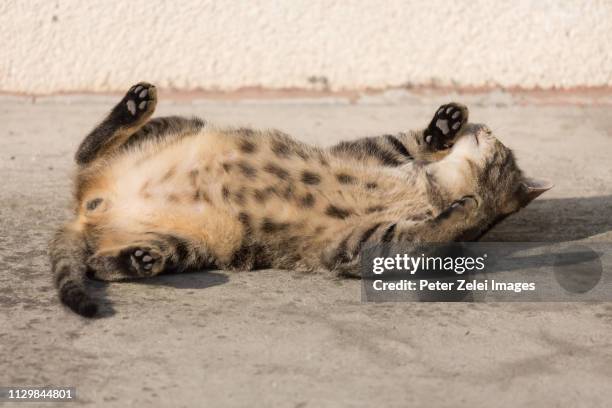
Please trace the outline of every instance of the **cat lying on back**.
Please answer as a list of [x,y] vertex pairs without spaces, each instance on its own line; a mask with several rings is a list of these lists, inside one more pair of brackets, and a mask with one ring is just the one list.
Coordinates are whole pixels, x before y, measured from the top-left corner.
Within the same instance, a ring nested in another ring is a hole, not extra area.
[[110,281],[204,268],[243,270],[268,267],[309,271],[324,270],[357,275],[361,248],[378,243],[474,241],[504,217],[519,210],[551,186],[524,178],[511,151],[495,138],[485,125],[468,124],[468,108],[454,103],[439,107],[427,129],[344,142],[327,149],[309,146],[275,130],[261,131],[243,128],[219,129],[195,118],[166,117],[149,120],[156,107],[156,88],[148,83],[135,84],[102,123],[85,138],[75,155],[78,166],[75,193],[75,217],[55,234],[50,250],[53,272],[62,302],[81,315],[94,316],[99,308],[83,286],[87,275]]

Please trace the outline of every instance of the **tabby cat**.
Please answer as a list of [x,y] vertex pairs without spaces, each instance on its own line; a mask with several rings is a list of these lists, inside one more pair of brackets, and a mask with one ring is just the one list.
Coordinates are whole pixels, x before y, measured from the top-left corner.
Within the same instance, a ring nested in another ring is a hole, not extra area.
[[346,275],[358,274],[360,251],[366,245],[381,243],[474,241],[504,217],[521,209],[551,185],[524,178],[511,151],[495,138],[486,126],[468,123],[468,108],[454,102],[440,107],[426,129],[347,141],[325,149],[304,144],[275,129],[262,131],[245,128],[216,128],[197,118],[162,117],[149,120],[156,108],[156,87],[147,83],[135,84],[105,118],[82,142],[76,154],[75,217],[56,232],[49,249],[54,277],[62,303],[83,316],[95,316],[99,306],[84,287],[87,276],[107,281],[154,276],[163,272],[177,273],[192,269],[217,268],[229,270],[250,270],[256,268],[276,268],[309,271],[326,270]]

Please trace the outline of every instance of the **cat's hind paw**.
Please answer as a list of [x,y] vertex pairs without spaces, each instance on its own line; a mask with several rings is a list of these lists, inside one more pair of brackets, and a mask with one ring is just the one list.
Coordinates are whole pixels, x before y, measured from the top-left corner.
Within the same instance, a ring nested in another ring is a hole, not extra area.
[[90,270],[89,277],[107,281],[114,281],[133,278],[140,278],[153,276],[159,274],[165,269],[166,263],[166,258],[159,249],[154,248],[142,244],[119,248],[113,248],[96,252],[95,254],[88,258],[87,265]]
[[459,132],[468,119],[468,110],[466,106],[456,103],[449,103],[439,107],[429,125],[424,133],[424,142],[430,146],[432,150],[442,150],[450,148],[453,144]]
[[114,119],[118,121],[122,125],[135,125],[143,122],[149,118],[153,113],[155,109],[157,101],[157,91],[154,85],[144,82],[140,82],[130,88],[122,100],[113,110],[112,114]]
[[135,247],[124,250],[122,255],[126,257],[129,256],[130,268],[137,276],[144,277],[153,276],[159,274],[163,269],[165,264],[163,255],[155,249],[144,247]]

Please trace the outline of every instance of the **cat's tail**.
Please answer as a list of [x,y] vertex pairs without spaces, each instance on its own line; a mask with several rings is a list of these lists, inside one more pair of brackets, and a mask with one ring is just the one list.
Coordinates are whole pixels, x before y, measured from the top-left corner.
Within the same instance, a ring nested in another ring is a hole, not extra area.
[[67,224],[58,230],[55,234],[50,244],[49,250],[55,286],[58,290],[61,302],[80,315],[87,317],[92,317],[96,315],[98,311],[98,306],[86,289],[85,282],[87,268],[85,263],[87,252],[86,242],[82,233],[74,224]]

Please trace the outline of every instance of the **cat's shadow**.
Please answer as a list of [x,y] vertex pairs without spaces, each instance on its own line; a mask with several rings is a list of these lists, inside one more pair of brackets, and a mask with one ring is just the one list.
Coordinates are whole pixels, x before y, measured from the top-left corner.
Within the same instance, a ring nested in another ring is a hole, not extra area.
[[[214,271],[204,270],[202,271],[195,271],[178,274],[164,274],[145,279],[140,279],[125,281],[132,283],[144,285],[161,286],[165,286],[177,289],[203,289],[220,285],[227,283],[229,279],[227,275],[219,271]],[[112,317],[117,313],[111,301],[108,299],[107,290],[110,283],[101,281],[89,281],[88,286],[92,294],[99,302],[100,309],[97,317],[102,318]]]
[[[525,245],[517,244],[510,244],[497,247],[498,255],[510,261],[499,267],[494,265],[487,269],[487,273],[509,272],[527,267],[537,268],[546,267],[550,268],[561,259],[554,255],[554,243],[561,243],[582,240],[602,235],[602,238],[594,241],[605,242],[612,238],[603,235],[612,231],[612,194],[603,196],[563,198],[559,199],[539,199],[530,204],[526,209],[507,219],[482,238],[481,242],[496,243],[530,243]],[[570,252],[566,252],[563,261],[570,264],[577,264],[594,261],[599,257],[596,251],[589,250],[588,245],[581,247],[573,247]],[[514,252],[529,248],[547,247],[551,243],[549,251],[543,250],[537,255],[513,255]],[[451,272],[447,275],[441,275],[453,279],[459,278]]]
[[177,274],[163,274],[151,278],[139,280],[135,280],[134,283],[146,285],[163,286],[171,287],[177,289],[204,289],[210,287],[221,285],[226,283],[230,280],[227,275],[218,271],[203,270],[201,271],[192,271],[187,273]]
[[481,240],[487,242],[564,242],[589,238],[612,231],[612,194],[592,197],[579,197],[552,199],[541,198],[534,201],[525,209],[507,219],[492,230]]

